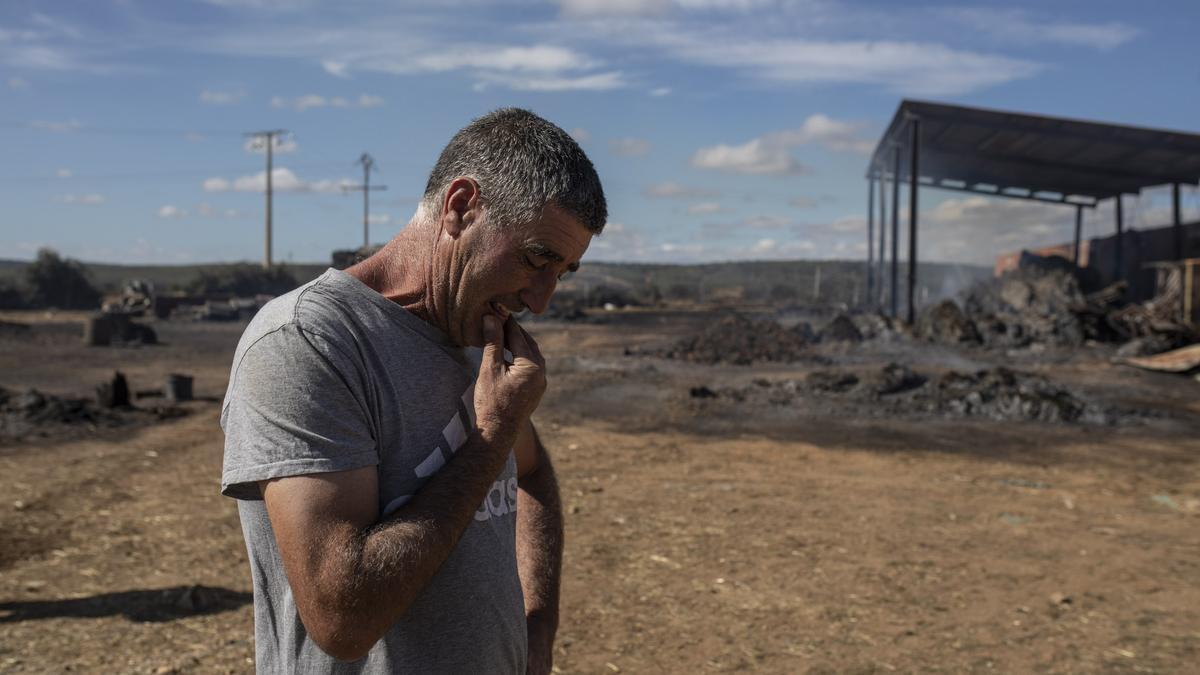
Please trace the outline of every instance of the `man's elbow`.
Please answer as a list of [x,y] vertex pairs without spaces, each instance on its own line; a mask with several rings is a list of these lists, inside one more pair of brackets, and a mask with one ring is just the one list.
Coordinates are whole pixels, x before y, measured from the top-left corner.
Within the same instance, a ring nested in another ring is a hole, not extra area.
[[360,617],[355,617],[343,614],[337,615],[331,613],[311,621],[303,621],[309,636],[323,652],[340,661],[351,662],[357,661],[365,657],[373,646],[382,636],[374,634],[367,626],[367,622]]

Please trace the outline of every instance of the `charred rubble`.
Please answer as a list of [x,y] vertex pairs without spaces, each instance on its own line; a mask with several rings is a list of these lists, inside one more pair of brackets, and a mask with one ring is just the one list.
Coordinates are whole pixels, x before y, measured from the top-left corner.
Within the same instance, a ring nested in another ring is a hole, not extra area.
[[1130,417],[1134,411],[1118,411],[1100,406],[1079,397],[1064,387],[1041,375],[998,367],[972,372],[950,371],[938,374],[922,374],[896,362],[878,369],[862,372],[846,370],[821,370],[810,373],[803,379],[772,381],[761,379],[748,386],[711,389],[703,386],[704,396],[697,395],[698,387],[690,392],[691,398],[712,398],[759,406],[788,406],[803,410],[821,411],[825,406],[834,406],[845,413],[870,417],[891,416],[936,417],[951,419],[981,418],[990,420],[1055,423],[1108,424]]

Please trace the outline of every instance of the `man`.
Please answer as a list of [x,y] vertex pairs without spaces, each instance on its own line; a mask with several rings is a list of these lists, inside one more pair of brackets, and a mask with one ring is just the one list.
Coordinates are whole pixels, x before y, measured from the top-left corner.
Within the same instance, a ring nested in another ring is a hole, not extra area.
[[447,673],[549,672],[557,620],[562,540],[561,508],[554,471],[529,419],[545,389],[544,362],[536,343],[511,315],[524,309],[544,312],[559,278],[576,269],[593,235],[602,230],[607,214],[602,188],[591,162],[563,130],[527,111],[505,108],[478,119],[453,137],[432,171],[421,203],[412,221],[377,254],[344,272],[334,270],[265,306],[247,328],[236,351],[222,416],[226,437],[222,493],[237,499],[253,575],[257,666],[260,672]]

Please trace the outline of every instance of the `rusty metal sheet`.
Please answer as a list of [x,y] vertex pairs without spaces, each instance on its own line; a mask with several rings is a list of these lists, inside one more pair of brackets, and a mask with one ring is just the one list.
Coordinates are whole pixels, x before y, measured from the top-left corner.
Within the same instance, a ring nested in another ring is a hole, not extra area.
[[1130,358],[1122,359],[1122,363],[1144,369],[1162,372],[1185,373],[1194,369],[1200,368],[1200,343],[1190,346],[1147,357]]

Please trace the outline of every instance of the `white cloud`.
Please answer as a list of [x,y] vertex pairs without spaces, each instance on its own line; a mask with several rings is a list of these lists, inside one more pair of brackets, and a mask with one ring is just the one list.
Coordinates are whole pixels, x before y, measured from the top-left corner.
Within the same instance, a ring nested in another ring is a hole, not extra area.
[[720,193],[713,189],[682,185],[676,182],[669,181],[648,185],[642,191],[643,195],[650,198],[675,199],[713,198],[718,197]]
[[440,72],[463,69],[480,69],[500,71],[553,72],[582,69],[595,65],[591,59],[570,49],[547,45],[535,45],[526,47],[460,48],[424,55],[417,58],[413,65],[417,70],[428,72]]
[[608,222],[601,234],[593,239],[589,249],[589,259],[599,259],[621,261],[628,261],[647,260],[653,258],[653,248],[642,234],[638,228],[619,222]]
[[1055,44],[1073,47],[1089,47],[1101,50],[1109,50],[1126,43],[1138,36],[1141,32],[1135,27],[1119,22],[1097,23],[1065,22],[1048,20],[1021,9],[958,8],[947,10],[947,15],[964,23],[971,28],[993,36],[1009,43],[1032,44],[1036,43]]
[[[353,179],[345,178],[336,180],[328,179],[313,181],[305,181],[296,176],[290,169],[279,167],[272,170],[272,186],[274,191],[285,192],[339,193],[345,188],[355,185]],[[207,178],[201,185],[206,192],[266,192],[266,171],[256,173],[231,180],[220,177]]]
[[739,145],[720,144],[697,150],[691,159],[692,166],[734,173],[753,174],[794,175],[808,172],[808,168],[797,161],[790,152],[790,148],[807,144],[817,144],[831,151],[868,154],[874,146],[871,142],[859,137],[859,125],[834,119],[820,113],[809,116],[799,128],[769,133]]
[[477,74],[478,80],[474,88],[481,91],[493,85],[503,86],[518,91],[552,92],[571,91],[606,91],[623,88],[627,86],[622,73],[615,71],[580,76],[518,75],[503,73],[484,72]]
[[348,64],[342,61],[326,60],[322,60],[321,63],[322,68],[328,73],[336,77],[345,79],[350,77],[347,71]]
[[392,217],[390,214],[382,213],[373,213],[368,215],[368,222],[372,225],[386,225],[392,223]]
[[247,95],[244,91],[221,91],[205,89],[200,93],[199,100],[203,103],[214,105],[227,105],[236,103]]
[[810,170],[798,162],[790,153],[786,147],[770,144],[762,138],[756,138],[744,144],[736,146],[721,144],[696,150],[690,161],[691,165],[698,168],[717,170],[732,173],[749,174],[794,175],[806,173]]
[[659,87],[651,90],[649,94],[654,97],[664,97],[669,95],[672,93],[672,89],[668,87]]
[[101,194],[95,193],[88,194],[72,194],[57,196],[54,199],[59,202],[67,204],[88,205],[97,205],[107,203],[107,197]]
[[164,205],[157,212],[158,217],[166,219],[179,219],[187,216],[187,211],[174,205]]
[[667,13],[672,7],[672,0],[559,0],[564,15],[575,17],[614,16],[651,16]]
[[847,152],[866,155],[874,149],[874,142],[860,137],[861,125],[831,118],[825,115],[818,113],[809,116],[799,128],[768,134],[765,138],[770,142],[788,146],[795,146],[813,143],[820,145],[831,151],[838,152]]
[[67,168],[60,168],[55,171],[56,177],[61,178],[69,178],[74,174],[71,170]]
[[796,239],[782,240],[774,238],[760,238],[754,241],[736,245],[718,245],[696,241],[678,242],[665,242],[659,245],[653,258],[660,260],[664,257],[672,262],[685,263],[719,260],[782,260],[811,257],[820,250],[815,242],[805,239]]
[[711,202],[705,202],[692,205],[687,208],[688,215],[706,215],[720,213],[727,211],[719,203]]
[[12,89],[25,89],[29,87],[28,81],[18,76],[14,76],[7,79],[7,86]]
[[76,131],[80,129],[82,125],[76,120],[73,119],[68,121],[55,121],[37,120],[30,122],[29,126],[36,129],[44,130],[59,133],[66,133]]
[[749,252],[752,254],[764,254],[776,250],[778,242],[776,240],[768,238],[764,238],[757,241],[756,243],[749,247]]
[[314,4],[314,0],[202,0],[210,4],[222,7],[263,11],[287,12],[308,9]]
[[[904,96],[940,96],[959,95],[1035,75],[1043,70],[1042,64],[1023,59],[954,48],[941,43],[887,39],[810,39],[802,37],[776,37],[762,27],[763,16],[753,16],[759,21],[731,22],[718,28],[671,21],[648,22],[638,25],[607,26],[601,38],[635,47],[655,49],[680,62],[737,70],[754,79],[773,84],[854,84],[878,86]],[[812,18],[805,28],[815,35],[828,36],[832,25],[850,26],[854,35],[880,33],[879,20],[869,24],[849,10],[829,4],[829,16]],[[894,24],[892,15],[885,18]]]
[[637,157],[644,156],[650,152],[651,145],[648,140],[639,138],[627,137],[623,138],[614,139],[609,142],[609,148],[611,152],[619,156],[626,157]]
[[327,97],[319,94],[307,94],[292,98],[288,98],[280,96],[272,96],[271,105],[276,108],[291,108],[299,112],[312,108],[334,107],[341,108],[369,108],[383,106],[384,98],[374,95],[362,94],[356,99],[350,99],[340,96]]
[[569,132],[570,136],[578,143],[586,143],[588,142],[593,138],[587,130],[580,127],[576,127]]
[[202,187],[205,192],[224,192],[232,189],[232,183],[227,179],[219,177],[214,177],[203,180]]

